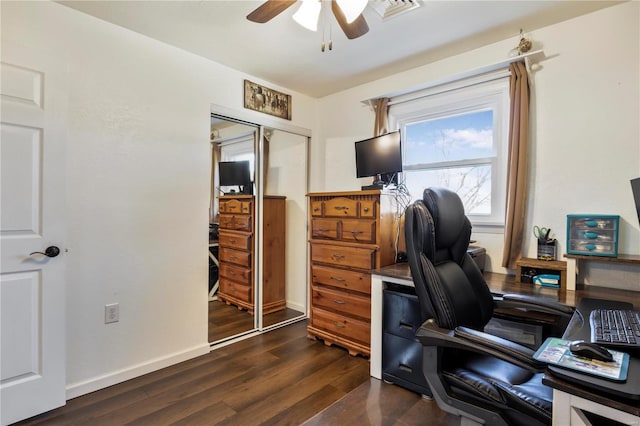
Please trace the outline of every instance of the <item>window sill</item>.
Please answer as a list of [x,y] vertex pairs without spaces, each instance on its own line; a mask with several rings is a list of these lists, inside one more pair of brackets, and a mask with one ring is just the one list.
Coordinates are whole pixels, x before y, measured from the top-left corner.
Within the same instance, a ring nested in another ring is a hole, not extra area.
[[500,223],[475,222],[474,222],[472,222],[472,233],[495,234],[504,234],[504,224]]

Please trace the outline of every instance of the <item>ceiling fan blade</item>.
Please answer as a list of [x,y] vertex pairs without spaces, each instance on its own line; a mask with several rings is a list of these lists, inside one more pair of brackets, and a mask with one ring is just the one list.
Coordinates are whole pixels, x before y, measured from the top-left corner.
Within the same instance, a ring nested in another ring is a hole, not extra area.
[[265,23],[272,19],[294,4],[297,0],[268,0],[251,12],[246,18],[250,21],[258,23]]
[[363,15],[361,13],[352,23],[348,23],[344,14],[338,5],[336,0],[332,0],[331,3],[332,11],[338,23],[349,40],[350,39],[354,39],[359,37],[367,33],[369,29],[368,25]]

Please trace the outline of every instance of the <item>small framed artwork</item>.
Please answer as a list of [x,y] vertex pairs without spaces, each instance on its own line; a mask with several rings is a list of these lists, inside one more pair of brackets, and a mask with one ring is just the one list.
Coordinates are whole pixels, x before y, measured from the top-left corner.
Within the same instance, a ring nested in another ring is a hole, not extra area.
[[291,96],[268,88],[248,80],[244,80],[244,107],[253,110],[289,120],[291,120]]

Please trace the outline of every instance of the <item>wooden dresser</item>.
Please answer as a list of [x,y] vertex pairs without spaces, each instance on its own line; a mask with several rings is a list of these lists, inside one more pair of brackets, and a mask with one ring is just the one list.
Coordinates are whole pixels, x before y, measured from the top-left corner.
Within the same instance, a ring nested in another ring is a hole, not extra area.
[[392,206],[393,197],[378,190],[314,193],[309,193],[310,214],[311,321],[307,331],[310,338],[320,338],[328,345],[334,344],[346,348],[351,355],[361,354],[366,356],[370,355],[371,270],[394,263],[395,256],[394,239],[396,229]]
[[[219,197],[219,284],[218,299],[229,305],[233,304],[240,309],[245,309],[253,314],[255,303],[255,292],[253,286],[257,257],[254,252],[254,243],[256,223],[255,210],[255,198],[251,195],[228,195]],[[264,196],[263,233],[264,260],[263,271],[263,306],[262,313],[266,314],[284,309],[286,305],[285,282],[285,228],[286,220],[285,197],[277,196]]]

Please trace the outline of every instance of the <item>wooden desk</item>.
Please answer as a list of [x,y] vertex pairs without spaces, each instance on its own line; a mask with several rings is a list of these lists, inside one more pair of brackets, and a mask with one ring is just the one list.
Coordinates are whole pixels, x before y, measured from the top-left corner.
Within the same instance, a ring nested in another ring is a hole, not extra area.
[[[623,301],[632,303],[636,308],[640,308],[640,292],[590,286],[586,288],[579,288],[574,291],[536,286],[532,284],[515,282],[515,277],[502,274],[484,273],[485,279],[492,293],[530,295],[560,302],[573,307],[577,306],[580,299],[584,297]],[[381,380],[382,360],[382,326],[383,291],[388,283],[393,283],[413,287],[413,282],[408,263],[401,263],[388,266],[372,271],[371,282],[371,336],[370,375]]]

